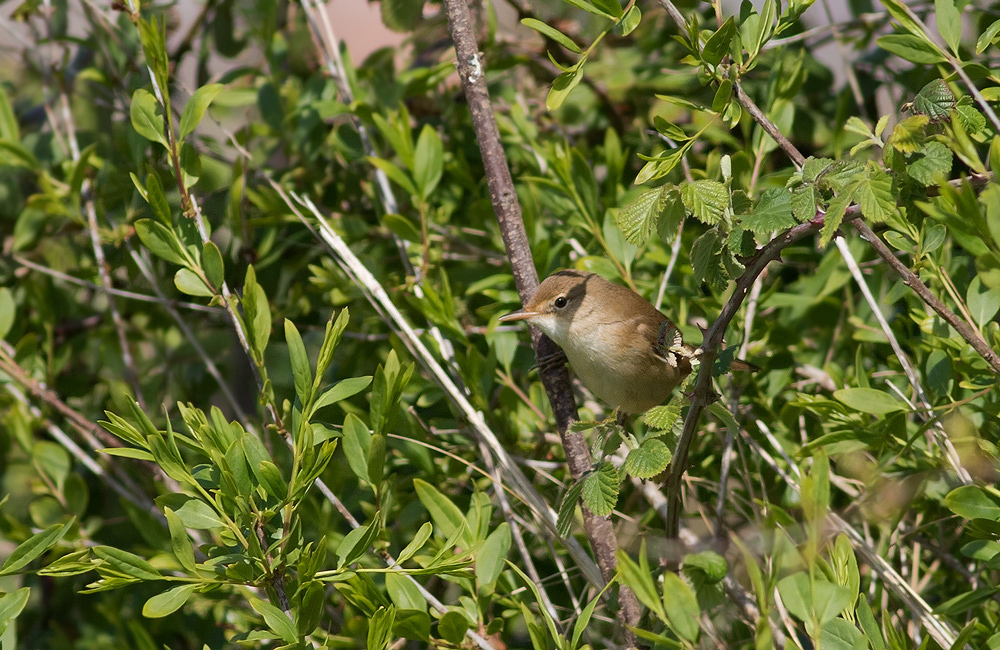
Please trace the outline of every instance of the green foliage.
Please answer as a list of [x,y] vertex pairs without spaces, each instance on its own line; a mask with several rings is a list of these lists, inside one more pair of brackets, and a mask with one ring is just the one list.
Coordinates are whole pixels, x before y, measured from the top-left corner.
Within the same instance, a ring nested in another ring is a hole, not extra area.
[[[5,647],[397,647],[603,647],[620,643],[627,631],[614,618],[624,584],[645,610],[633,635],[658,648],[772,647],[778,640],[824,648],[1000,647],[996,579],[1000,566],[1000,395],[995,368],[852,228],[861,218],[945,307],[995,351],[1000,347],[1000,188],[991,174],[1000,164],[1000,79],[993,68],[1000,27],[988,8],[944,0],[913,6],[894,0],[857,8],[835,29],[812,1],[683,6],[680,26],[658,6],[603,0],[549,0],[522,6],[517,26],[500,25],[487,2],[475,30],[514,189],[494,198],[454,68],[444,10],[435,3],[384,0],[380,16],[409,40],[361,58],[327,48],[311,3],[207,2],[190,25],[167,2],[101,6],[27,2],[13,10],[19,32],[0,77],[0,444],[3,478],[0,625]],[[676,453],[695,382],[684,383],[669,403],[619,425],[585,393],[575,435],[586,437],[592,457],[572,474],[523,333],[495,323],[519,304],[490,199],[518,200],[539,274],[568,266],[600,273],[661,302],[686,342],[696,345],[734,295],[742,300],[716,373],[741,349],[760,371],[721,375],[689,449]],[[571,550],[583,542],[580,505],[618,530],[616,579],[592,585]],[[685,462],[683,539],[702,535],[693,549],[662,538],[658,482]],[[830,63],[813,56],[817,44],[838,39],[851,61]],[[753,262],[763,246],[778,247],[764,275]],[[559,504],[555,535],[543,524],[545,504]],[[763,120],[806,154],[795,159]],[[515,465],[529,475],[527,487],[509,479]],[[476,436],[483,427],[496,434],[496,449]]]

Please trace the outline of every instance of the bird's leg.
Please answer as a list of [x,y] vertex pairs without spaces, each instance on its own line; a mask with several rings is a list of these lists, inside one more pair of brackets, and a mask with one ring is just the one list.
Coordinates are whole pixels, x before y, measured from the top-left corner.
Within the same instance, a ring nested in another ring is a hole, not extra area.
[[556,348],[554,352],[541,356],[536,359],[536,366],[541,373],[559,366],[565,365],[568,361],[564,351],[558,348]]

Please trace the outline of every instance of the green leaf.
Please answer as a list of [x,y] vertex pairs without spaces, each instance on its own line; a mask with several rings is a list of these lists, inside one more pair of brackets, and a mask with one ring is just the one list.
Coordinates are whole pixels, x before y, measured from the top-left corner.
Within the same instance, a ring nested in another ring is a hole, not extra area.
[[[387,607],[381,607],[374,612],[369,621],[368,631],[366,643],[367,650],[383,650],[388,646],[389,642],[392,638],[392,630],[395,619],[396,609],[392,606]],[[441,632],[439,623],[439,632]],[[461,638],[456,643],[460,642]]]
[[675,573],[667,571],[663,575],[663,605],[672,629],[685,639],[693,643],[697,640],[700,630],[698,622],[701,612],[696,598],[690,587]]
[[40,166],[33,154],[19,144],[10,141],[0,140],[0,167],[6,166],[23,167],[30,170],[36,171],[40,171]]
[[733,82],[729,79],[724,79],[719,85],[712,102],[712,110],[718,113],[722,113],[731,100],[733,92]]
[[708,583],[716,583],[720,582],[725,578],[728,568],[727,562],[724,557],[712,551],[703,551],[699,553],[685,555],[683,562],[683,569],[686,574],[691,574],[697,572],[702,574]]
[[168,528],[171,539],[171,548],[174,555],[183,568],[192,573],[196,573],[196,566],[193,545],[184,525],[179,516],[170,507],[164,507],[163,511],[168,524]]
[[562,538],[568,537],[573,522],[577,504],[579,502],[583,488],[583,476],[573,483],[564,495],[559,505],[557,520],[557,534]]
[[791,196],[791,206],[792,214],[796,221],[801,223],[815,218],[817,214],[816,190],[814,186],[810,184],[804,184],[794,189]]
[[178,290],[188,295],[204,297],[213,297],[215,294],[212,287],[208,286],[202,278],[191,270],[186,268],[182,268],[177,271],[174,276],[174,283]]
[[946,58],[940,50],[930,42],[920,37],[909,34],[893,34],[878,38],[876,42],[879,47],[908,61],[919,64],[933,64],[945,62]]
[[820,244],[824,247],[830,243],[840,226],[846,213],[847,209],[853,201],[855,192],[856,186],[851,186],[843,191],[831,200],[827,208],[824,224],[821,234]]
[[998,33],[1000,33],[1000,19],[998,19],[989,25],[989,26],[978,38],[976,46],[976,54],[982,54],[988,47],[996,42]]
[[128,576],[144,580],[158,580],[163,577],[161,573],[147,561],[139,556],[124,550],[107,546],[97,546],[92,549],[95,554],[115,570]]
[[638,5],[633,5],[624,15],[620,21],[620,28],[623,36],[627,36],[637,28],[641,21],[642,15]]
[[169,228],[172,223],[172,212],[159,179],[156,173],[151,173],[147,176],[145,190],[145,199],[150,206],[155,217],[165,226]]
[[895,212],[896,204],[892,194],[892,181],[890,176],[885,172],[869,163],[869,177],[858,181],[855,199],[865,217],[875,223],[881,223],[888,220]]
[[376,518],[367,524],[356,528],[347,534],[337,548],[338,568],[343,568],[354,563],[362,557],[378,535],[379,529]]
[[903,153],[912,153],[918,151],[924,144],[926,137],[926,128],[930,119],[925,115],[915,115],[898,123],[894,128],[889,141],[893,148]]
[[597,468],[587,473],[583,478],[583,487],[581,495],[585,506],[596,515],[602,517],[610,515],[617,503],[620,481],[617,469],[609,462],[604,461]]
[[544,36],[554,41],[563,47],[577,54],[581,54],[582,51],[571,38],[554,28],[539,20],[532,18],[525,18],[521,20],[522,24],[538,32]]
[[674,403],[669,405],[653,407],[642,416],[642,421],[649,426],[655,429],[664,430],[670,430],[678,420],[680,416],[680,407]]
[[476,552],[475,569],[478,586],[482,593],[493,593],[497,581],[505,565],[505,561],[511,545],[512,539],[509,524],[502,522],[486,539]]
[[926,115],[932,124],[948,119],[956,105],[955,97],[945,81],[941,79],[937,79],[925,85],[914,98],[912,105],[914,113],[921,115]]
[[0,568],[0,575],[6,575],[18,572],[58,543],[75,522],[75,518],[63,524],[55,524],[30,537],[15,548]]
[[752,213],[741,218],[740,223],[744,228],[756,234],[766,234],[776,231],[781,231],[796,225],[797,221],[792,213],[792,193],[784,189],[772,188],[762,192],[759,202],[754,208]]
[[619,580],[624,584],[629,586],[641,603],[647,607],[661,620],[666,620],[666,613],[662,602],[653,579],[652,573],[634,562],[625,551],[619,549],[616,553]]
[[672,453],[665,443],[656,437],[645,441],[637,448],[630,451],[626,458],[622,468],[628,475],[641,479],[647,479],[657,475],[664,471],[672,459]]
[[875,415],[882,415],[903,410],[907,408],[905,404],[897,400],[888,393],[873,388],[848,388],[835,391],[833,395],[836,400],[855,410]]
[[432,520],[445,538],[450,539],[457,534],[461,534],[463,546],[468,549],[472,546],[471,533],[468,529],[467,523],[460,509],[449,499],[429,483],[419,479],[414,479],[413,485],[418,498],[430,515]]
[[138,89],[133,93],[130,108],[130,115],[132,126],[139,135],[152,142],[156,142],[169,149],[169,145],[165,135],[164,119],[161,108],[153,94],[144,89]]
[[294,324],[286,318],[284,324],[284,331],[290,359],[296,394],[301,404],[306,405],[310,403],[312,396],[312,389],[313,379],[309,359],[302,339]]
[[729,53],[731,41],[736,30],[734,17],[730,16],[725,22],[706,42],[702,52],[702,59],[712,66],[717,66],[725,55]]
[[458,645],[462,643],[466,632],[471,628],[468,619],[462,612],[452,610],[444,614],[439,621],[438,626],[438,632],[442,638],[454,645]]
[[954,513],[966,519],[983,519],[1000,522],[1000,496],[993,490],[978,486],[962,486],[950,492],[945,498],[945,505]]
[[187,529],[209,530],[225,527],[225,524],[208,504],[196,498],[186,497],[174,510],[177,517]]
[[925,187],[937,186],[938,177],[942,175],[946,177],[950,174],[953,163],[953,155],[951,151],[945,144],[935,141],[930,141],[925,144],[907,167],[907,174],[913,179]]
[[610,13],[604,10],[598,8],[585,0],[563,0],[565,3],[592,14],[612,20],[621,15],[621,10],[620,5],[616,12]]
[[953,0],[935,0],[935,14],[938,30],[945,42],[954,54],[958,56],[962,33],[962,17]]
[[14,302],[13,297],[9,289],[5,287],[0,287],[0,341],[10,332],[15,320],[16,312],[16,306]]
[[426,123],[422,129],[416,145],[414,162],[413,177],[420,197],[426,202],[436,188],[443,174],[443,146],[440,138],[435,130]]
[[386,438],[384,433],[374,433],[371,438],[366,466],[369,481],[378,493],[381,489],[381,484],[383,480],[386,449]]
[[143,616],[150,618],[160,618],[168,615],[174,612],[184,605],[198,587],[198,584],[184,584],[170,589],[147,600],[143,607],[142,612]]
[[348,413],[344,421],[342,444],[349,467],[356,476],[369,483],[367,460],[371,442],[371,434],[367,426],[353,413]]
[[179,131],[179,139],[183,140],[188,135],[197,127],[214,98],[224,89],[224,84],[212,83],[198,88],[185,105],[181,117]]
[[618,226],[627,241],[637,246],[642,245],[651,235],[655,228],[665,203],[665,191],[662,187],[656,189],[644,191],[618,212],[615,218]]
[[0,634],[8,638],[4,633],[10,622],[19,616],[27,603],[30,595],[30,587],[22,587],[13,592],[3,594],[0,598]]
[[691,146],[693,139],[683,145],[668,152],[652,158],[645,158],[647,161],[636,177],[634,184],[641,185],[661,178],[665,176],[669,173],[682,161],[684,156]]
[[408,173],[390,161],[383,159],[368,156],[366,159],[374,166],[384,172],[389,179],[396,183],[408,194],[412,196],[419,196],[419,191]]
[[0,85],[0,140],[5,140],[14,143],[19,143],[21,139],[18,122],[10,101],[2,85]]
[[260,599],[251,596],[247,598],[251,605],[262,617],[268,628],[286,643],[291,644],[298,642],[298,634],[294,624],[285,613],[278,608]]
[[991,321],[1000,309],[1000,287],[988,287],[983,284],[978,274],[969,284],[966,297],[969,310],[974,320],[979,327],[985,327],[987,323]]
[[372,376],[363,376],[344,379],[322,393],[318,399],[313,403],[313,412],[317,411],[321,408],[340,402],[360,392],[369,386],[372,380]]
[[825,650],[855,650],[860,642],[860,648],[867,648],[868,645],[862,634],[854,624],[842,618],[834,618],[823,625],[821,630],[819,647]]
[[190,261],[176,233],[159,222],[148,219],[140,219],[134,223],[135,231],[143,245],[158,257],[172,263],[180,265],[188,265]]
[[433,525],[429,522],[425,522],[418,530],[411,541],[407,545],[398,555],[396,558],[397,565],[401,565],[421,549],[433,533]]
[[249,265],[246,272],[243,297],[243,304],[245,316],[249,329],[248,333],[251,344],[257,355],[258,359],[263,359],[263,355],[269,339],[271,330],[271,314],[267,297],[264,291],[257,282],[254,267]]
[[865,598],[859,598],[857,602],[856,611],[856,616],[859,624],[867,639],[871,650],[887,650],[881,629],[875,619],[871,607]]
[[202,267],[205,274],[214,291],[220,291],[224,280],[224,263],[221,253],[218,248],[211,240],[204,242],[202,252]]
[[700,221],[708,225],[714,225],[721,220],[723,213],[729,202],[729,196],[725,186],[721,182],[710,180],[697,180],[683,185],[681,189],[682,200],[687,209]]
[[552,85],[546,98],[546,110],[553,111],[557,109],[561,106],[572,91],[583,79],[583,67],[586,57],[582,57],[573,67],[562,73],[554,80]]

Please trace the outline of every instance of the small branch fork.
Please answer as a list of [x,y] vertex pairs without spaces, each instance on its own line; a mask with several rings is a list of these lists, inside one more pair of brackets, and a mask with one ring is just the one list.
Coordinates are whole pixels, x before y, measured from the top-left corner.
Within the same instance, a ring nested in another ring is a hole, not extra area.
[[[498,220],[517,289],[522,301],[526,303],[534,292],[538,281],[516,193],[500,138],[485,80],[484,64],[477,45],[466,0],[445,0],[444,4],[456,52],[457,66],[479,144],[492,203]],[[562,364],[541,364],[540,377],[551,403],[571,474],[575,480],[591,467],[591,457],[582,434],[570,431],[570,424],[576,420],[576,406],[566,366]],[[610,581],[615,577],[617,543],[611,523],[608,519],[596,516],[583,506],[585,528],[604,581]],[[622,585],[619,590],[618,620],[623,627],[628,645],[633,646],[636,638],[627,628],[638,626],[640,611],[638,600],[631,590]],[[544,358],[557,352],[556,344],[532,328],[532,342],[537,358]]]

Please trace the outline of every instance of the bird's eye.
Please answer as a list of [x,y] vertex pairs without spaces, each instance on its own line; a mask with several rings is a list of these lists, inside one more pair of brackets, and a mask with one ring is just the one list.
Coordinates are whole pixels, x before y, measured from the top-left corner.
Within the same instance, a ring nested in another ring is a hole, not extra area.
[[561,309],[567,306],[567,300],[565,296],[560,296],[555,299],[554,304],[556,308]]

